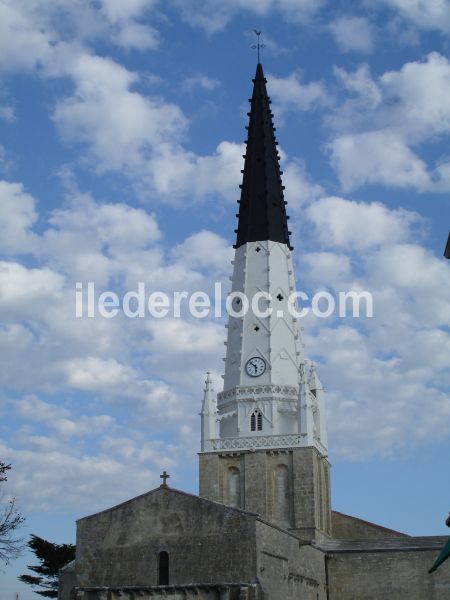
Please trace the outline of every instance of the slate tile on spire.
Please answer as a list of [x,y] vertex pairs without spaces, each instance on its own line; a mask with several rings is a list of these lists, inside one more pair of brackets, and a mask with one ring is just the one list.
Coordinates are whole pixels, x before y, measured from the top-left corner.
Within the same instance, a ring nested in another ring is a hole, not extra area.
[[266,80],[264,76],[262,65],[258,63],[255,76],[249,116],[248,135],[239,209],[236,248],[248,242],[269,240],[284,243],[291,249],[290,243],[282,181],[275,135],[275,129],[273,125],[269,99],[266,88]]

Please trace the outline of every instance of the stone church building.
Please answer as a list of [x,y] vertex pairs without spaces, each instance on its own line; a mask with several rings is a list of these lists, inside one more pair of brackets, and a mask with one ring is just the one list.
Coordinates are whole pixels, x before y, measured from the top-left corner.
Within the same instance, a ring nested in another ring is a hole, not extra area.
[[[59,600],[154,600],[158,599],[241,600],[448,600],[450,596],[450,569],[446,564],[433,574],[427,572],[447,539],[443,537],[413,537],[331,510],[330,470],[323,385],[314,367],[306,369],[300,327],[291,295],[296,290],[289,230],[272,115],[262,66],[258,63],[253,86],[235,246],[230,315],[228,323],[223,391],[215,395],[209,375],[206,380],[201,416],[200,488],[198,497],[170,487],[164,473],[162,486],[114,507],[77,521],[76,560],[61,571]],[[245,313],[246,298],[252,304]]]

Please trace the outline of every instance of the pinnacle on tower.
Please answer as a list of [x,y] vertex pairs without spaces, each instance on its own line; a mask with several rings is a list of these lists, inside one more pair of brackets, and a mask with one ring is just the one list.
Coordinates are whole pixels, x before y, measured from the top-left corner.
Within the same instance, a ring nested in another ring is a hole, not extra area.
[[216,438],[217,408],[217,400],[212,386],[212,382],[210,372],[207,372],[207,376],[205,382],[204,395],[201,413],[201,445],[202,451],[210,449],[212,439]]
[[211,411],[215,413],[215,406],[216,400],[214,392],[212,385],[211,373],[207,371],[205,382],[204,395],[202,407],[202,414],[210,414]]
[[248,136],[240,199],[239,218],[235,248],[239,247],[248,242],[266,240],[284,243],[292,250],[290,245],[284,196],[281,177],[282,173],[279,166],[279,157],[270,107],[271,102],[267,94],[266,85],[262,65],[258,63],[255,76],[249,115]]

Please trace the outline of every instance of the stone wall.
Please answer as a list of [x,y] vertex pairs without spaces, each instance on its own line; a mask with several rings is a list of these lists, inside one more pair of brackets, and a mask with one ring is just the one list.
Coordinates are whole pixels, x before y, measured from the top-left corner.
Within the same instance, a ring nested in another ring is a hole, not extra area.
[[88,587],[149,586],[157,585],[158,556],[161,551],[169,552],[169,584],[231,582],[254,582],[256,566],[255,525],[256,517],[235,509],[216,504],[175,490],[161,488],[116,507],[78,521],[76,569],[78,586],[82,588]]
[[[328,461],[313,447],[271,450],[239,451],[224,453],[200,453],[200,496],[226,504],[230,503],[229,482],[231,473],[239,473],[240,481],[240,508],[256,513],[264,519],[284,528],[294,530],[298,536],[305,540],[318,539],[331,535],[330,480],[330,467]],[[281,469],[286,469],[286,494],[280,494],[277,472]]]
[[375,538],[382,539],[396,537],[410,537],[403,533],[377,525],[373,523],[335,511],[332,511],[331,515],[332,519],[332,534],[333,538],[342,539],[371,539]]
[[324,554],[308,544],[302,544],[296,536],[261,521],[257,521],[257,575],[266,600],[326,600],[326,580]]
[[58,600],[75,600],[75,588],[77,584],[76,580],[75,565],[75,561],[73,560],[67,565],[59,571]]
[[[334,539],[325,537],[310,544],[303,541],[295,534],[263,520],[256,515],[168,488],[162,487],[113,508],[78,521],[75,569],[69,564],[62,572],[59,600],[156,600],[160,598],[210,600],[446,600],[450,597],[450,571],[445,563],[436,573],[429,575],[428,571],[447,538],[418,538],[401,535],[368,539]],[[246,471],[256,487],[261,466],[282,460],[281,456],[255,453],[246,464]],[[378,531],[377,526],[338,514],[341,529],[346,535]],[[169,554],[169,584],[158,586],[158,556],[161,551]],[[315,483],[321,479],[313,474],[320,463],[315,455],[309,451],[303,455],[302,466]],[[309,490],[314,499],[305,508],[314,518],[317,514],[317,494],[305,476],[303,495]],[[287,466],[301,457],[287,453],[284,457]],[[302,469],[294,469],[296,482]]]
[[432,565],[446,538],[412,538],[381,540],[377,542],[348,542],[348,546],[342,546],[333,550],[328,549],[326,558],[329,583],[329,600],[448,600],[450,596],[450,569],[445,564],[433,574],[428,574],[428,570]]
[[328,462],[314,447],[298,448],[293,451],[293,471],[294,527],[297,534],[303,539],[309,540],[314,539],[322,539],[322,537],[331,535],[331,509],[330,486],[330,467]]
[[262,600],[262,596],[258,585],[254,584],[247,585],[219,584],[214,585],[202,584],[195,584],[197,585],[153,587],[111,588],[86,588],[77,590],[75,600],[161,600],[163,599],[172,600]]

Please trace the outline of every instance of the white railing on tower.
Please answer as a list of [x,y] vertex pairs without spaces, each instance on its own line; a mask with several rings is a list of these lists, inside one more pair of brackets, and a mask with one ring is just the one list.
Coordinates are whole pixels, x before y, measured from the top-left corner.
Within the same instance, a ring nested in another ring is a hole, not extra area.
[[286,448],[303,446],[304,444],[303,440],[306,436],[306,434],[286,434],[282,435],[262,436],[257,436],[237,438],[223,438],[210,440],[214,451],[224,450],[245,449],[274,448]]

